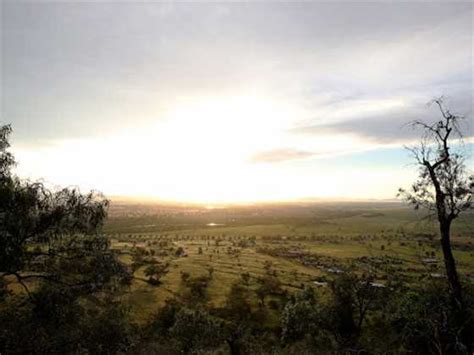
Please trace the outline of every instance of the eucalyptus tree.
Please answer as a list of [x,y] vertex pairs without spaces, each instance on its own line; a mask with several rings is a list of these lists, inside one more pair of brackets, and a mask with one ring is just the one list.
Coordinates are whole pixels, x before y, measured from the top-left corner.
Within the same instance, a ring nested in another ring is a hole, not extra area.
[[0,132],[0,278],[14,277],[27,293],[32,296],[29,284],[41,282],[52,283],[78,291],[93,292],[118,275],[125,276],[127,271],[117,260],[114,253],[110,250],[108,238],[100,232],[106,216],[109,202],[100,194],[93,192],[82,194],[77,188],[64,188],[53,192],[42,183],[23,180],[13,175],[11,170],[15,163],[13,155],[9,151],[9,142],[10,126],[2,126]]
[[[83,195],[77,188],[49,189],[44,183],[21,179],[11,171],[15,164],[14,156],[9,150],[9,136],[12,131],[9,125],[0,127],[0,288],[0,322],[2,326],[0,333],[0,353],[21,352],[38,352],[42,353],[75,352],[85,348],[93,348],[98,343],[108,347],[118,346],[122,348],[123,342],[120,337],[90,338],[92,325],[107,321],[113,314],[115,324],[124,319],[118,309],[110,308],[112,313],[105,313],[106,307],[100,308],[93,317],[90,309],[96,309],[99,304],[111,305],[115,289],[130,281],[130,274],[110,247],[109,239],[100,231],[107,214],[108,200],[94,191]],[[17,284],[24,292],[10,290],[18,290]],[[104,315],[104,319],[99,319],[100,314]]]
[[400,189],[398,194],[416,209],[424,208],[430,211],[438,220],[441,239],[440,238],[446,272],[453,298],[459,309],[463,309],[463,293],[456,266],[456,262],[452,251],[451,238],[451,229],[453,221],[462,213],[473,208],[474,175],[466,167],[467,154],[463,150],[461,124],[465,118],[452,112],[446,108],[442,98],[432,101],[440,110],[440,118],[433,123],[428,123],[420,120],[412,122],[413,127],[421,130],[422,136],[418,145],[411,147],[407,147],[419,168],[419,178],[414,182],[409,190]]

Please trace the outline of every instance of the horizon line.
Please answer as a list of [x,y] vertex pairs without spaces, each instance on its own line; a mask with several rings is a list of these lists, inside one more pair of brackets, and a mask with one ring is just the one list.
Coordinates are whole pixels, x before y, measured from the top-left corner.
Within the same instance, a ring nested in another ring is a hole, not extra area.
[[338,197],[311,197],[288,199],[278,199],[238,201],[207,201],[181,200],[163,199],[158,197],[148,196],[111,195],[106,197],[113,203],[141,203],[154,204],[196,206],[209,207],[234,206],[260,205],[271,204],[294,204],[317,203],[399,203],[404,203],[400,199],[394,198],[360,198]]

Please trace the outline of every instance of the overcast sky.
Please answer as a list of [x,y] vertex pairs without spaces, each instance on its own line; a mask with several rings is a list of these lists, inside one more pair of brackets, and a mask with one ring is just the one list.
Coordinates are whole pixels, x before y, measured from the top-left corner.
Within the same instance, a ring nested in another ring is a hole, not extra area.
[[[391,3],[219,3],[120,3],[16,2],[2,1],[2,31],[1,123],[12,123],[14,131],[13,143],[19,162],[19,173],[34,178],[41,177],[54,184],[78,185],[85,189],[96,188],[108,194],[150,196],[173,200],[216,201],[284,199],[310,197],[393,198],[398,186],[409,183],[415,171],[401,147],[416,138],[417,134],[402,124],[414,119],[437,119],[436,109],[425,104],[433,98],[444,95],[451,109],[472,121],[473,5],[469,3]],[[472,136],[472,126],[466,125],[466,136]]]

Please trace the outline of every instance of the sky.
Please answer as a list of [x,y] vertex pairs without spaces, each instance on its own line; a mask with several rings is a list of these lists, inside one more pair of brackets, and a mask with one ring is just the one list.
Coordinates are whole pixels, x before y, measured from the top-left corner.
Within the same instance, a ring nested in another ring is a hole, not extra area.
[[413,144],[421,134],[407,127],[406,123],[415,119],[431,121],[440,117],[436,107],[427,105],[434,97],[444,96],[451,111],[466,117],[465,133],[468,153],[472,152],[473,4],[468,2],[172,2],[133,2],[1,1],[1,123],[11,123],[13,128],[12,147],[18,162],[17,173],[25,178],[40,179],[54,186],[78,186],[83,190],[96,189],[110,196],[130,196],[175,201],[208,203],[295,200],[312,198],[329,199],[393,199],[399,186],[408,186],[416,176],[416,169],[403,146]]

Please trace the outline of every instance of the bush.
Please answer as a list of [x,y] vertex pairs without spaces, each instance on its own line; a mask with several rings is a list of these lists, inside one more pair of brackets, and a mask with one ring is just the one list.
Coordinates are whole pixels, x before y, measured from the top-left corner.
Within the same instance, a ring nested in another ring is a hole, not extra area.
[[173,325],[170,329],[169,333],[176,345],[177,350],[186,353],[193,351],[209,349],[214,348],[225,341],[226,334],[223,322],[217,319],[212,317],[207,313],[201,310],[190,310],[183,307],[175,316],[175,320]]
[[408,292],[400,299],[395,312],[391,317],[393,329],[399,334],[398,341],[403,347],[421,353],[468,353],[468,348],[472,348],[473,344],[464,344],[460,341],[462,332],[470,333],[474,328],[473,299],[471,291],[465,292],[466,312],[460,315],[452,301],[450,291],[446,284],[440,282],[421,286],[418,290],[412,290]]

